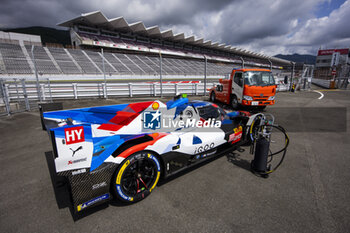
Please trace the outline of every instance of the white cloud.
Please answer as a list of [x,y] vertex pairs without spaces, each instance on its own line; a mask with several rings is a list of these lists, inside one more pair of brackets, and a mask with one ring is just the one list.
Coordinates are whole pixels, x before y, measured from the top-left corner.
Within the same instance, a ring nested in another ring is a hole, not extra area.
[[107,0],[102,3],[97,1],[83,0],[72,1],[68,0],[56,0],[48,1],[40,0],[36,2],[16,0],[4,0],[0,9],[0,22],[7,27],[40,25],[47,26],[53,26],[57,23],[90,11],[100,10],[109,18],[124,16],[129,23],[143,20],[146,26],[158,25],[164,30],[173,29],[175,33],[184,32],[186,36],[194,35],[198,38],[215,41],[242,48],[271,55],[279,53],[308,53],[315,54],[320,46],[350,47],[350,32],[348,24],[350,20],[350,0],[346,1],[340,8],[336,9],[327,16],[318,19],[315,14],[324,3],[329,4],[330,0],[266,0],[262,1],[250,0],[164,0]]

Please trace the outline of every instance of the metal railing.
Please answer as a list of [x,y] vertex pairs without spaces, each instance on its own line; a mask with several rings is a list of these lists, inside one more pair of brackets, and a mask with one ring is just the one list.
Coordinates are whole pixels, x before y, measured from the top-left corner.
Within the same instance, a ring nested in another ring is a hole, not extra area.
[[[68,99],[99,98],[134,97],[150,96],[154,97],[167,96],[173,96],[180,93],[191,95],[204,95],[209,92],[205,88],[205,83],[177,83],[143,82],[125,83],[111,82],[103,83],[105,82],[61,83],[52,83],[48,80],[47,82],[39,84],[39,93],[35,82],[27,82],[24,80],[5,81],[1,80],[1,88],[0,115],[8,115],[12,113],[23,111],[29,111],[34,108],[37,108],[37,104],[40,100],[46,102],[52,102],[53,100]],[[214,82],[208,82],[206,85],[209,88],[213,86]]]
[[[38,89],[36,82],[31,82],[24,79],[20,80],[17,79],[4,81],[0,79],[1,94],[0,103],[0,115],[9,115],[16,112],[29,111],[38,107],[37,103],[41,101],[50,102],[54,100],[71,99],[77,100],[87,98],[100,98],[135,97],[150,96],[148,97],[174,96],[180,93],[196,96],[200,96],[208,94],[208,89],[215,85],[213,81],[194,83],[185,83],[179,82],[175,83],[163,82],[137,82],[127,83],[98,81],[100,82],[50,83],[50,80],[40,81]],[[288,91],[288,86],[279,81],[277,91]]]

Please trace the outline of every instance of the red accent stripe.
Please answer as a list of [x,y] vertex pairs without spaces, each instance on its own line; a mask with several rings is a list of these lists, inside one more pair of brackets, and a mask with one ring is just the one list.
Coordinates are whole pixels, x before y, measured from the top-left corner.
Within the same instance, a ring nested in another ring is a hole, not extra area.
[[152,101],[148,101],[150,102],[133,103],[132,103],[127,106],[136,112],[138,112],[138,113],[144,110],[148,107],[154,102]]
[[154,139],[153,140],[133,146],[127,149],[117,156],[119,157],[126,158],[130,155],[138,151],[144,150],[147,146],[152,145],[157,141],[168,134],[164,133],[156,133],[149,135],[150,136]]

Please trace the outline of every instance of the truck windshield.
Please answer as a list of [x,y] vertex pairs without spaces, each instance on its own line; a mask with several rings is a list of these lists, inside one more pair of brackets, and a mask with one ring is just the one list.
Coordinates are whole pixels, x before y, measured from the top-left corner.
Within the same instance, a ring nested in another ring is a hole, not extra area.
[[249,71],[244,73],[244,83],[245,85],[254,86],[266,86],[275,85],[275,81],[273,76],[270,72],[264,71]]

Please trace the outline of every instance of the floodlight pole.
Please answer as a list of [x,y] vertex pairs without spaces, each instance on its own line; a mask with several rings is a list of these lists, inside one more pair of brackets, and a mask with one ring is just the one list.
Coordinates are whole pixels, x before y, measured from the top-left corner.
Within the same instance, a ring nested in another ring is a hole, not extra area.
[[162,80],[162,57],[161,52],[159,52],[160,64],[160,93],[161,99],[163,97],[163,93]]
[[103,48],[101,48],[102,62],[103,69],[104,81],[104,88],[105,96],[107,99],[107,90],[106,81],[105,66],[104,57],[104,53]]
[[244,57],[240,57],[240,59],[242,63],[241,64],[243,70],[245,67],[245,62],[243,58]]
[[104,57],[104,53],[103,48],[101,48],[102,62],[103,69],[104,79],[105,84],[106,84],[106,80],[105,69]]
[[204,96],[206,96],[206,91],[207,77],[207,58],[204,54],[205,61],[204,72]]
[[32,45],[31,52],[33,62],[34,66],[35,73],[36,79],[36,87],[39,101],[41,102],[42,100],[41,91],[39,85],[39,81],[37,69],[36,63],[34,55],[34,45]]
[[270,64],[270,70],[272,73],[272,63],[270,59],[268,57],[268,60]]

